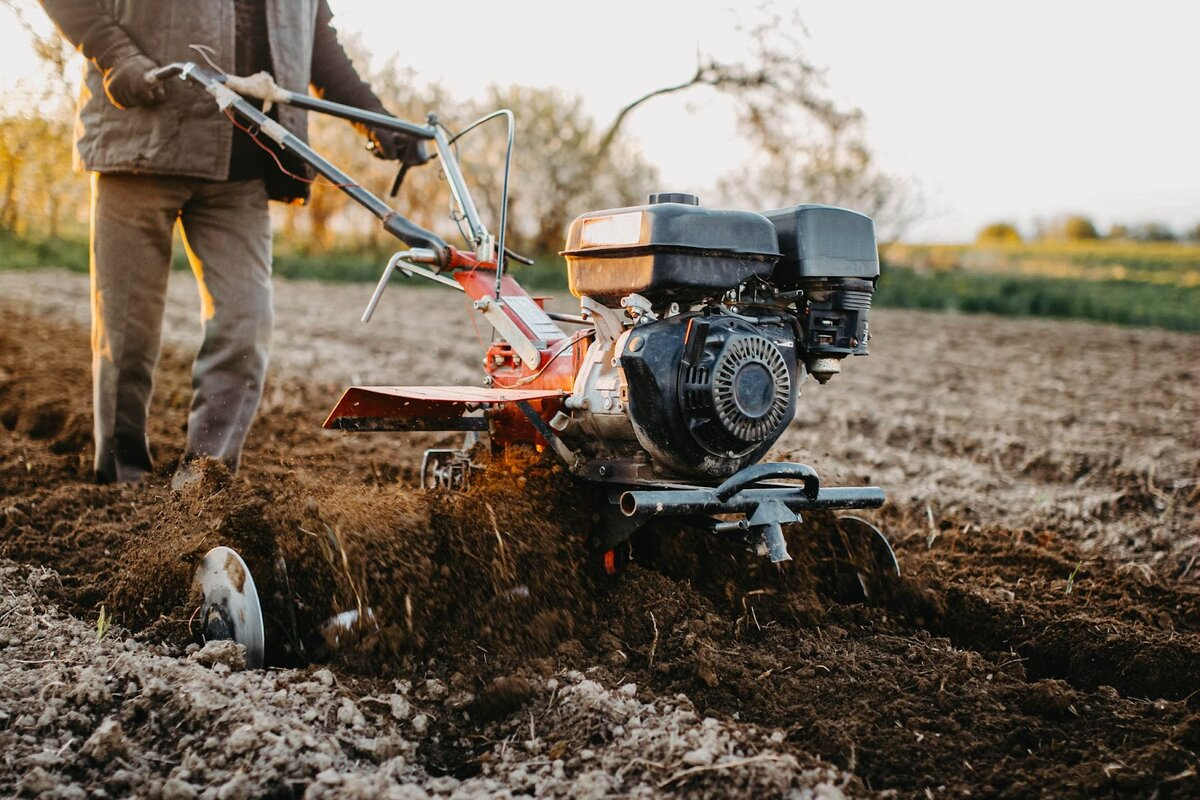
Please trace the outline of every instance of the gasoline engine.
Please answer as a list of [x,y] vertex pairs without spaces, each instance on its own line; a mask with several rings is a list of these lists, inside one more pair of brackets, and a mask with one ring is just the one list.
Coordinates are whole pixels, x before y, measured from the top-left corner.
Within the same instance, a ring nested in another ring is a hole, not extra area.
[[571,291],[580,298],[582,315],[595,323],[596,332],[563,410],[549,424],[589,458],[602,459],[615,476],[669,479],[721,479],[760,461],[794,418],[800,386],[809,374],[822,384],[838,372],[845,356],[867,354],[869,305],[879,271],[873,220],[859,213],[829,206],[803,205],[764,213],[705,209],[692,194],[655,194],[643,206],[584,214],[571,224],[565,254]]

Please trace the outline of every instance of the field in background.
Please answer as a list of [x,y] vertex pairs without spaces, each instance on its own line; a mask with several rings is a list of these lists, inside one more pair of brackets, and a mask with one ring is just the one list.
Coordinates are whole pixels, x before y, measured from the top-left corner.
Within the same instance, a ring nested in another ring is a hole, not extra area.
[[[883,250],[883,275],[875,298],[878,306],[975,313],[1072,319],[1200,332],[1200,244],[1113,242],[1099,241],[985,246],[961,245],[890,245]],[[275,271],[281,277],[338,281],[376,281],[388,254],[376,244],[314,252],[284,246],[276,240]],[[59,266],[86,272],[87,241],[76,238],[36,239],[0,234],[0,268],[14,269]],[[539,257],[534,266],[514,265],[515,273],[529,290],[565,292],[566,278],[562,261],[555,253]],[[182,247],[176,247],[175,268],[186,269]]]
[[1009,316],[1038,316],[1082,319],[1129,325],[1150,326],[1187,331],[1200,331],[1200,244],[1084,241],[1003,245],[890,245],[883,250],[884,274],[877,296],[880,305],[923,309],[994,313]]

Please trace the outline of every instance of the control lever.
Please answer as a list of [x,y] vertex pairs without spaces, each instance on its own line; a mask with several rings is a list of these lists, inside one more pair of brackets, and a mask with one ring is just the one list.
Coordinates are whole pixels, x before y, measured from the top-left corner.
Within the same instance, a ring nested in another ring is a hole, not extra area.
[[506,246],[504,249],[505,255],[512,260],[525,265],[533,265],[536,261],[533,259],[515,252]]
[[397,173],[388,195],[393,198],[397,197],[407,173],[412,165],[406,163],[402,163]]
[[394,254],[389,260],[373,294],[361,318],[362,323],[369,322],[379,302],[386,287],[398,265],[405,260],[435,264],[439,263],[435,251],[423,248],[414,248],[407,251],[401,251]]

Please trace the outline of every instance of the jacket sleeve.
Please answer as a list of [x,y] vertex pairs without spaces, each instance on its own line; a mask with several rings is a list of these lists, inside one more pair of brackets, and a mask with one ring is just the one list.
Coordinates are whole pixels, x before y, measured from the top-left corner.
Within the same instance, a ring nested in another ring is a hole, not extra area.
[[328,100],[375,112],[388,113],[379,98],[359,75],[337,37],[336,29],[332,27],[332,13],[326,0],[320,0],[318,6],[311,69],[311,82],[318,95]]
[[65,38],[102,71],[107,71],[124,58],[142,53],[140,49],[127,33],[96,0],[40,0],[43,8]]

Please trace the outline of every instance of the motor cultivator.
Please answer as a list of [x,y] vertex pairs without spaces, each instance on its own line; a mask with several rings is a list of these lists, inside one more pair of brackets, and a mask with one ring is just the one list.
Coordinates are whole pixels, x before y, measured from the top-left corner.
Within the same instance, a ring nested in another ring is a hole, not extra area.
[[[204,87],[232,120],[308,165],[381,220],[385,230],[409,246],[391,258],[362,318],[368,321],[394,273],[425,278],[463,292],[496,333],[485,355],[482,386],[354,386],[345,391],[324,426],[349,431],[463,431],[468,442],[485,441],[495,451],[519,444],[553,452],[575,478],[604,489],[592,542],[611,571],[616,549],[651,519],[671,517],[737,541],[777,563],[790,559],[782,527],[800,521],[804,512],[879,508],[885,494],[877,487],[827,487],[807,464],[761,462],[792,421],[801,384],[810,376],[823,385],[840,371],[846,357],[867,355],[870,305],[879,269],[873,221],[854,211],[823,205],[800,205],[760,213],[704,208],[693,194],[654,193],[645,205],[585,213],[571,224],[563,253],[571,292],[580,300],[579,315],[550,313],[507,272],[507,261],[524,260],[504,247],[507,185],[513,138],[512,113],[497,111],[452,137],[434,115],[419,125],[282,90],[266,74],[247,78],[219,75],[191,63],[169,65],[148,76],[148,81],[180,76]],[[434,144],[470,246],[459,250],[401,216],[243,97],[283,103],[405,133]],[[458,136],[497,116],[510,122],[498,239],[482,223],[452,146]],[[866,592],[865,574],[899,574],[894,554],[880,531],[857,517],[842,517],[837,524],[852,575]],[[473,447],[426,451],[420,475],[425,488],[461,489],[471,480]],[[256,598],[208,590],[204,619],[213,615],[242,642],[230,617],[259,615]]]

